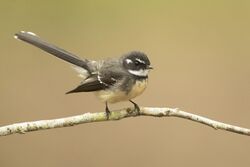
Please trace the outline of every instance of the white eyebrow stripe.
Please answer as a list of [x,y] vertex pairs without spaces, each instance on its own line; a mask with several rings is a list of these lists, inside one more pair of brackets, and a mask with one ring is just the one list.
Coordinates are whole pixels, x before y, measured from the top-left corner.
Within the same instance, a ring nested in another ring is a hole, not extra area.
[[126,59],[127,64],[133,63],[132,62],[132,60],[130,59]]
[[142,60],[138,58],[135,59],[141,63],[146,64],[145,61]]

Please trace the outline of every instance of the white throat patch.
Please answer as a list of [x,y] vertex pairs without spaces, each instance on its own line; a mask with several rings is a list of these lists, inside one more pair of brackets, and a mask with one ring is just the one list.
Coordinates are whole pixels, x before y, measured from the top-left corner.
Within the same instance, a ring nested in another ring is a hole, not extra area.
[[141,69],[139,70],[128,70],[129,72],[130,73],[136,76],[139,76],[144,77],[148,76],[149,70],[150,69],[143,69],[145,70]]

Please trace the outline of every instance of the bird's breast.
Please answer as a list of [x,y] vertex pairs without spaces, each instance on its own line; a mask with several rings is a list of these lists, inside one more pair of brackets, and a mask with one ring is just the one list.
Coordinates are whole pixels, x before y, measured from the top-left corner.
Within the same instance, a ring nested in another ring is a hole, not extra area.
[[97,97],[100,98],[101,101],[111,103],[115,103],[121,101],[127,101],[136,97],[143,93],[147,86],[147,79],[143,79],[145,80],[138,80],[136,81],[128,92],[124,91],[118,87],[115,89],[109,89],[98,91],[96,93]]

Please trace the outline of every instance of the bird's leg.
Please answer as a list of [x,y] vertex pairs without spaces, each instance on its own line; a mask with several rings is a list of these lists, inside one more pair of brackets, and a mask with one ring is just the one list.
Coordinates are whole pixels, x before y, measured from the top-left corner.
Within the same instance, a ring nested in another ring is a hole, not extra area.
[[105,105],[106,105],[105,109],[106,115],[107,120],[108,120],[111,113],[108,107],[108,103],[106,101]]
[[139,116],[140,114],[140,109],[138,105],[139,104],[137,104],[131,100],[129,100],[134,106],[134,110]]

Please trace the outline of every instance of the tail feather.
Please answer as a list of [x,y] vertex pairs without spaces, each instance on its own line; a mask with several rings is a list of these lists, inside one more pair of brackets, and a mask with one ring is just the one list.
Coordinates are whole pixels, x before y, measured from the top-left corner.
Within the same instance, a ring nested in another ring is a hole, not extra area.
[[86,59],[82,59],[73,54],[45,41],[35,34],[31,32],[19,31],[21,32],[16,33],[14,37],[17,39],[21,40],[39,48],[57,57],[75,65],[81,67],[85,69],[90,73],[91,71],[91,67],[89,67],[88,62],[90,62]]

